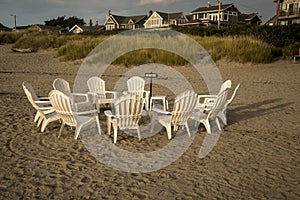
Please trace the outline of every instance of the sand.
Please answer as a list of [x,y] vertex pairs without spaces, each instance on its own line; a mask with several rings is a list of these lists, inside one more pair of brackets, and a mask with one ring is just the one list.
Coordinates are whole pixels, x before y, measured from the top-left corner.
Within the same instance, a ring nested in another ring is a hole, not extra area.
[[[269,64],[244,64],[221,61],[217,64],[224,80],[231,79],[235,88],[237,83],[242,83],[234,101],[228,108],[228,124],[224,129],[212,151],[205,157],[200,159],[198,155],[200,147],[206,135],[205,130],[200,127],[191,146],[180,158],[168,166],[157,171],[146,173],[127,173],[113,169],[97,161],[87,150],[80,139],[74,140],[74,130],[66,127],[60,139],[56,138],[61,124],[53,122],[48,125],[44,133],[33,123],[34,111],[23,91],[21,85],[24,80],[31,84],[39,96],[47,96],[52,87],[53,79],[60,77],[66,79],[72,84],[80,66],[80,62],[60,62],[55,56],[55,50],[26,54],[12,53],[10,45],[0,45],[0,104],[1,110],[0,119],[1,135],[0,144],[1,148],[0,159],[0,199],[18,199],[22,198],[37,199],[205,199],[300,199],[300,193],[300,88],[300,64],[280,60]],[[165,129],[156,136],[138,141],[137,138],[120,133],[118,137],[118,146],[137,151],[146,147],[147,151],[160,147],[168,143]],[[107,87],[111,87],[110,79],[112,80],[124,72],[116,67],[116,77],[106,77]],[[105,116],[100,115],[102,131],[106,134]],[[193,80],[193,74],[189,73],[189,69],[182,67],[177,68],[186,73],[189,79]]]

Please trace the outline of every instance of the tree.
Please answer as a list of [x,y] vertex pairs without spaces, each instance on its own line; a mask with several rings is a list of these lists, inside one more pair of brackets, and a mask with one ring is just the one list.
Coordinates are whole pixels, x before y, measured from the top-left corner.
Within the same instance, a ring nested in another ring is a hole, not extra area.
[[93,23],[91,18],[89,21],[89,26],[93,26]]
[[78,18],[75,16],[70,17],[67,19],[65,19],[65,16],[60,16],[62,17],[57,17],[57,19],[53,19],[45,21],[45,25],[48,26],[55,26],[66,27],[64,28],[68,27],[70,28],[74,26],[75,25],[82,25],[86,24],[83,19]]

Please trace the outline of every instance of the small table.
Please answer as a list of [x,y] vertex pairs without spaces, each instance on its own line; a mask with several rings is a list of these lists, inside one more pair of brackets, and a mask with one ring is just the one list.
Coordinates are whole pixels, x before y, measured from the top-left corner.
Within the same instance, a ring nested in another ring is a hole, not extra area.
[[153,106],[154,108],[153,102],[158,100],[162,102],[163,106],[163,108],[166,112],[168,108],[168,102],[166,98],[166,96],[152,96],[150,99],[150,109],[151,111]]

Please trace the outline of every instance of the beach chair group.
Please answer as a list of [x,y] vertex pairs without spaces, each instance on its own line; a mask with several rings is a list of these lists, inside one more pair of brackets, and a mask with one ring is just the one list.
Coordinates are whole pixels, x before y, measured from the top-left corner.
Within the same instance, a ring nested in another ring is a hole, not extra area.
[[[199,95],[192,91],[186,91],[176,96],[172,111],[168,111],[154,107],[149,111],[149,91],[145,90],[145,80],[139,76],[134,76],[127,80],[127,91],[121,93],[121,95],[114,91],[107,91],[105,87],[105,81],[98,77],[92,77],[88,79],[87,84],[89,91],[88,93],[73,93],[68,82],[60,78],[55,79],[53,83],[53,88],[48,97],[38,97],[30,84],[24,81],[22,85],[25,93],[29,101],[36,110],[36,114],[33,121],[36,122],[38,127],[41,126],[41,132],[44,131],[48,123],[59,120],[61,124],[59,138],[65,125],[75,127],[75,133],[74,138],[77,139],[82,128],[96,121],[99,135],[101,131],[99,119],[100,109],[100,104],[111,104],[111,110],[104,110],[107,121],[107,131],[109,135],[112,127],[114,133],[113,142],[117,143],[118,130],[132,129],[136,130],[139,140],[141,139],[139,127],[139,122],[145,109],[150,116],[151,120],[151,131],[153,130],[154,120],[166,128],[168,140],[172,138],[171,130],[177,131],[180,126],[186,129],[190,137],[190,132],[188,124],[188,120],[194,120],[203,124],[208,134],[212,133],[211,124],[213,122],[217,123],[218,131],[222,129],[220,124],[227,125],[226,111],[228,106],[232,102],[235,97],[240,84],[236,86],[230,99],[227,99],[227,95],[231,87],[231,80],[225,81],[221,86],[217,95]],[[80,97],[80,101],[76,100]]]

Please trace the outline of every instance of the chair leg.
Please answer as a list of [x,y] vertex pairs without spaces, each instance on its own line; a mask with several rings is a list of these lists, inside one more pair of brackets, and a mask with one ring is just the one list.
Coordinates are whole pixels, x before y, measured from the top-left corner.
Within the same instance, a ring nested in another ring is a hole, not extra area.
[[81,129],[82,128],[82,124],[81,126],[77,127],[76,126],[74,139],[77,140],[78,137]]
[[96,113],[96,121],[98,129],[98,132],[100,136],[101,134],[101,129],[99,119],[98,113]]
[[170,140],[172,136],[171,135],[171,123],[169,123],[165,125],[165,127],[167,131],[168,139]]
[[141,140],[141,137],[139,127],[137,127],[137,132],[139,140]]
[[186,121],[185,126],[189,136],[191,136],[187,122]]
[[220,123],[218,118],[216,118],[216,121],[215,119],[218,129],[221,130],[221,128]]
[[211,134],[211,129],[210,125],[209,120],[205,120],[201,121],[204,125],[208,134]]
[[112,118],[111,117],[107,117],[107,131],[110,136],[111,126],[112,122]]
[[58,138],[60,138],[62,131],[65,125],[65,124],[66,123],[62,122],[59,132]]
[[39,121],[38,119],[37,127],[38,127],[42,124],[44,117],[40,116]]
[[42,124],[41,128],[41,132],[45,132],[44,131],[49,122],[49,119],[45,119]]
[[222,121],[223,124],[226,125],[227,125],[226,112],[227,111],[222,111],[224,112],[221,112],[219,116]]
[[37,112],[35,116],[34,120],[35,124],[38,120],[40,116],[39,112]]
[[114,121],[113,123],[114,135],[114,143],[118,142],[117,141],[117,125]]

